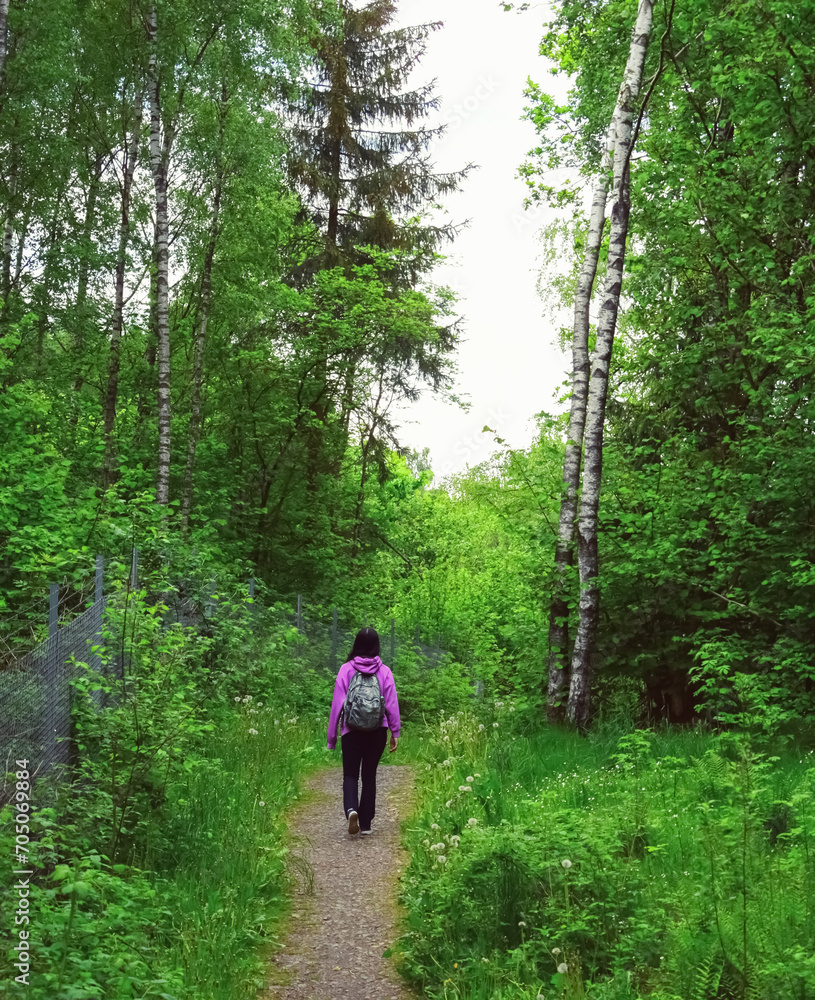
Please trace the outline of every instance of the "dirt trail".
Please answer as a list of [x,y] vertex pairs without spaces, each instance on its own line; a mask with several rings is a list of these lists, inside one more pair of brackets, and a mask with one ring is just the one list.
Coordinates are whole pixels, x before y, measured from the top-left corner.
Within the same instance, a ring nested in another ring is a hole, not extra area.
[[390,961],[381,955],[395,940],[399,916],[396,900],[399,871],[405,867],[408,858],[401,847],[399,824],[410,808],[413,786],[413,769],[409,766],[381,766],[377,774],[377,812],[371,836],[349,836],[342,815],[341,769],[319,771],[306,786],[312,793],[293,812],[290,822],[295,871],[298,855],[307,860],[313,872],[313,887],[304,877],[293,901],[291,930],[282,951],[274,957],[268,988],[259,995],[266,1000],[416,1000],[417,995],[404,984]]

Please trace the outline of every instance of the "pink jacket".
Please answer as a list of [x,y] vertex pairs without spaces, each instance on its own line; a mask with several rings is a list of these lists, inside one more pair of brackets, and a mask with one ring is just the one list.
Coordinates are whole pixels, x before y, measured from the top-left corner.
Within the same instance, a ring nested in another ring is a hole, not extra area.
[[[357,657],[342,665],[337,675],[328,726],[327,743],[329,749],[335,749],[337,742],[337,729],[350,682],[355,670],[367,673],[378,673],[378,678],[385,704],[385,714],[382,726],[389,728],[392,735],[398,737],[400,733],[400,716],[397,695],[393,675],[389,667],[378,657]],[[343,721],[340,735],[345,735],[349,730]]]

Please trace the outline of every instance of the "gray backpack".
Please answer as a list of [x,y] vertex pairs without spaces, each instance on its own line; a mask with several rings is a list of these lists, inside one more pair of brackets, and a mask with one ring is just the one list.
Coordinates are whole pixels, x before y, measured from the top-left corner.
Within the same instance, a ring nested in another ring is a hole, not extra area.
[[385,712],[385,706],[377,673],[369,674],[356,670],[349,685],[343,709],[345,725],[352,730],[373,731],[382,725]]

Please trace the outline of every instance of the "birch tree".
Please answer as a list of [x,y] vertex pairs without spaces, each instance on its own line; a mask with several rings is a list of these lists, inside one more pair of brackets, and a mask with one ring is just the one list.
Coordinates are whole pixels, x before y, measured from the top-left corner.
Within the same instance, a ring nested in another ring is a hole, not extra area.
[[572,349],[572,376],[570,412],[563,471],[563,484],[555,556],[555,580],[550,608],[547,703],[550,721],[557,721],[563,718],[569,684],[568,573],[574,561],[574,529],[577,507],[589,380],[589,342],[590,306],[605,223],[610,174],[620,105],[618,101],[607,137],[593,193],[586,244],[575,296]]
[[9,0],[0,0],[0,83],[2,80],[5,64],[7,23],[9,4]]
[[578,562],[580,579],[579,624],[572,658],[567,717],[570,723],[583,727],[588,721],[591,702],[591,663],[599,615],[598,556],[598,516],[603,457],[603,437],[609,370],[618,315],[630,212],[630,166],[633,127],[653,18],[653,0],[640,0],[637,21],[632,34],[629,55],[614,114],[613,163],[613,180],[607,274],[598,319],[595,351],[592,358],[585,417],[585,464],[577,523]]
[[169,277],[169,222],[167,172],[173,137],[173,128],[162,129],[160,82],[158,56],[158,10],[153,4],[147,17],[147,30],[150,47],[147,81],[150,112],[150,161],[155,193],[155,295],[156,333],[158,360],[158,456],[156,500],[163,505],[168,505],[170,497],[171,423],[170,376]]

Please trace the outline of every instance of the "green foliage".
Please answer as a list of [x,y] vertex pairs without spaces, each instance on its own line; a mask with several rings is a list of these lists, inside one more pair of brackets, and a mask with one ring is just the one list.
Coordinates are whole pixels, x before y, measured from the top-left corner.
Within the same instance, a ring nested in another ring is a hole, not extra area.
[[637,731],[619,737],[600,731],[591,742],[554,730],[525,732],[504,704],[482,719],[462,713],[446,719],[425,735],[420,810],[406,831],[413,858],[402,888],[409,919],[400,946],[405,971],[432,997],[542,996],[629,1000],[721,1000],[723,996],[795,999],[813,990],[813,969],[804,957],[815,926],[810,845],[815,817],[815,772],[811,750],[768,757],[743,736]]
[[[310,704],[306,677],[294,683],[289,645],[297,636],[271,611],[264,615],[241,604],[212,622],[211,635],[161,621],[165,606],[147,603],[144,593],[125,593],[111,601],[101,654],[110,667],[120,655],[125,665],[121,678],[82,669],[74,685],[74,729],[79,757],[72,779],[36,784],[32,855],[37,892],[32,895],[33,958],[30,996],[61,1000],[111,996],[192,1000],[202,994],[223,1000],[254,996],[263,979],[258,945],[275,941],[275,926],[285,908],[287,873],[282,817],[295,795],[302,770],[322,758],[323,703],[318,724],[299,715],[297,706]],[[10,930],[6,927],[0,963],[4,976],[11,969]],[[0,846],[10,855],[13,826],[5,809]],[[8,880],[1,889],[3,911],[12,911],[13,893]],[[107,707],[100,712],[96,698],[100,694]]]
[[[625,281],[629,300],[612,366],[605,445],[601,529],[603,605],[597,660],[598,673],[644,681],[644,712],[689,722],[697,711],[723,722],[776,732],[812,709],[811,565],[808,555],[812,524],[809,483],[812,463],[809,378],[803,360],[811,354],[812,273],[809,228],[812,154],[805,127],[813,83],[804,70],[812,50],[805,31],[813,6],[777,0],[733,6],[714,0],[655,5],[654,36],[645,70],[647,105],[631,170],[632,234]],[[628,0],[584,4],[565,0],[554,7],[540,48],[572,82],[565,104],[530,81],[528,114],[541,140],[523,169],[531,197],[569,206],[574,192],[551,185],[551,168],[570,164],[588,176],[596,172],[636,5]],[[559,291],[562,305],[572,305],[574,264],[563,270],[564,247],[579,261],[584,220],[579,200],[568,218],[550,228],[546,286]]]

